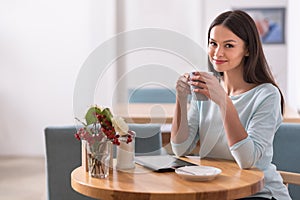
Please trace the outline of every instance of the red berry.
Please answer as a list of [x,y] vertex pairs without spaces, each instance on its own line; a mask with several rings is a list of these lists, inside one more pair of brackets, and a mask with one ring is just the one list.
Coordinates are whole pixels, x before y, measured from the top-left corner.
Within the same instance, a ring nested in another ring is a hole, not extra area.
[[80,140],[80,136],[79,133],[75,133],[74,135],[76,139]]

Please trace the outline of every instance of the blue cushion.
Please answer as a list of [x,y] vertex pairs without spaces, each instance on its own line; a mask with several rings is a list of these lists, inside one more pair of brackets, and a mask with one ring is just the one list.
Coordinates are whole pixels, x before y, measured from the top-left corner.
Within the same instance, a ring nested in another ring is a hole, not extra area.
[[161,125],[159,124],[129,124],[129,129],[134,131],[136,132],[135,145],[135,155],[158,155],[163,153],[162,148],[162,144]]
[[[280,170],[300,173],[300,161],[299,163],[300,157],[300,124],[294,123],[295,124],[289,123],[283,123],[277,131],[275,135],[273,144],[274,148],[273,163],[276,165],[278,170]],[[294,184],[289,184],[289,191],[292,199],[300,199],[300,186],[292,185]]]
[[81,165],[81,142],[75,139],[74,135],[76,131],[75,126],[64,126],[62,127],[47,127],[44,131],[45,135],[46,149],[46,163],[48,199],[53,200],[89,200],[94,199],[82,195],[73,190],[71,186],[70,173],[76,168]]
[[175,103],[176,98],[176,94],[175,89],[159,88],[139,88],[137,89],[129,89],[128,102],[131,103]]

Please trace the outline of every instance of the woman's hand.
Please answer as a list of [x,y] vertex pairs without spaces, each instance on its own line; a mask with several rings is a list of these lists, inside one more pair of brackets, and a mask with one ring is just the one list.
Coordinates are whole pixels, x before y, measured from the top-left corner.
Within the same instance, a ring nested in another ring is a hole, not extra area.
[[176,89],[177,97],[180,99],[186,98],[187,100],[187,96],[192,93],[191,92],[191,91],[189,83],[189,75],[190,74],[186,73],[184,74],[178,78],[176,85]]

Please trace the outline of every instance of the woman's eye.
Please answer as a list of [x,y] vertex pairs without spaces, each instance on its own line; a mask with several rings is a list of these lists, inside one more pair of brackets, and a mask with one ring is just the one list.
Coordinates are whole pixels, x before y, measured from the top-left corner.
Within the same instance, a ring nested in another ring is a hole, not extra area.
[[214,42],[212,40],[209,44],[211,45],[209,46],[214,46],[218,45]]
[[228,48],[232,48],[235,47],[231,44],[226,44],[225,47]]

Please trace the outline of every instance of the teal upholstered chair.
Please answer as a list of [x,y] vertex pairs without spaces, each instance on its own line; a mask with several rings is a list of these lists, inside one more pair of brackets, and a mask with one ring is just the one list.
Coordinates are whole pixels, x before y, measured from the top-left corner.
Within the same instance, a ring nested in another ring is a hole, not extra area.
[[[273,163],[277,166],[277,170],[282,171],[300,173],[300,161],[299,163],[300,157],[300,123],[283,123],[278,130],[275,135],[273,144],[274,146],[274,150]],[[300,185],[292,184],[288,183],[288,188],[292,199],[300,199]],[[299,178],[300,174],[296,174],[290,179],[294,182],[300,184]],[[285,180],[285,175],[284,177],[282,173],[282,175]]]
[[136,89],[129,89],[128,92],[128,102],[131,103],[175,103],[176,98],[176,94],[175,89],[161,88],[140,88]]
[[[46,162],[47,184],[48,200],[88,200],[92,199],[75,192],[71,187],[70,175],[73,169],[81,165],[81,143],[75,139],[74,134],[76,130],[75,126],[68,126],[56,127],[48,127],[44,130],[46,147]],[[162,142],[160,129],[160,125],[156,124],[130,124],[129,128],[136,132],[136,141],[135,146],[137,155],[151,154],[152,155],[162,153]]]
[[165,152],[162,146],[162,145],[161,124],[129,124],[130,131],[131,130],[132,130],[136,132],[135,146],[135,153],[137,156],[140,155],[155,155],[164,154]]
[[75,126],[65,126],[61,127],[47,127],[44,132],[45,133],[46,151],[46,166],[47,182],[47,186],[48,200],[90,200],[93,198],[89,198],[78,193],[71,188],[71,184],[70,175],[73,169],[81,165],[81,143],[75,139],[74,134],[76,130]]

